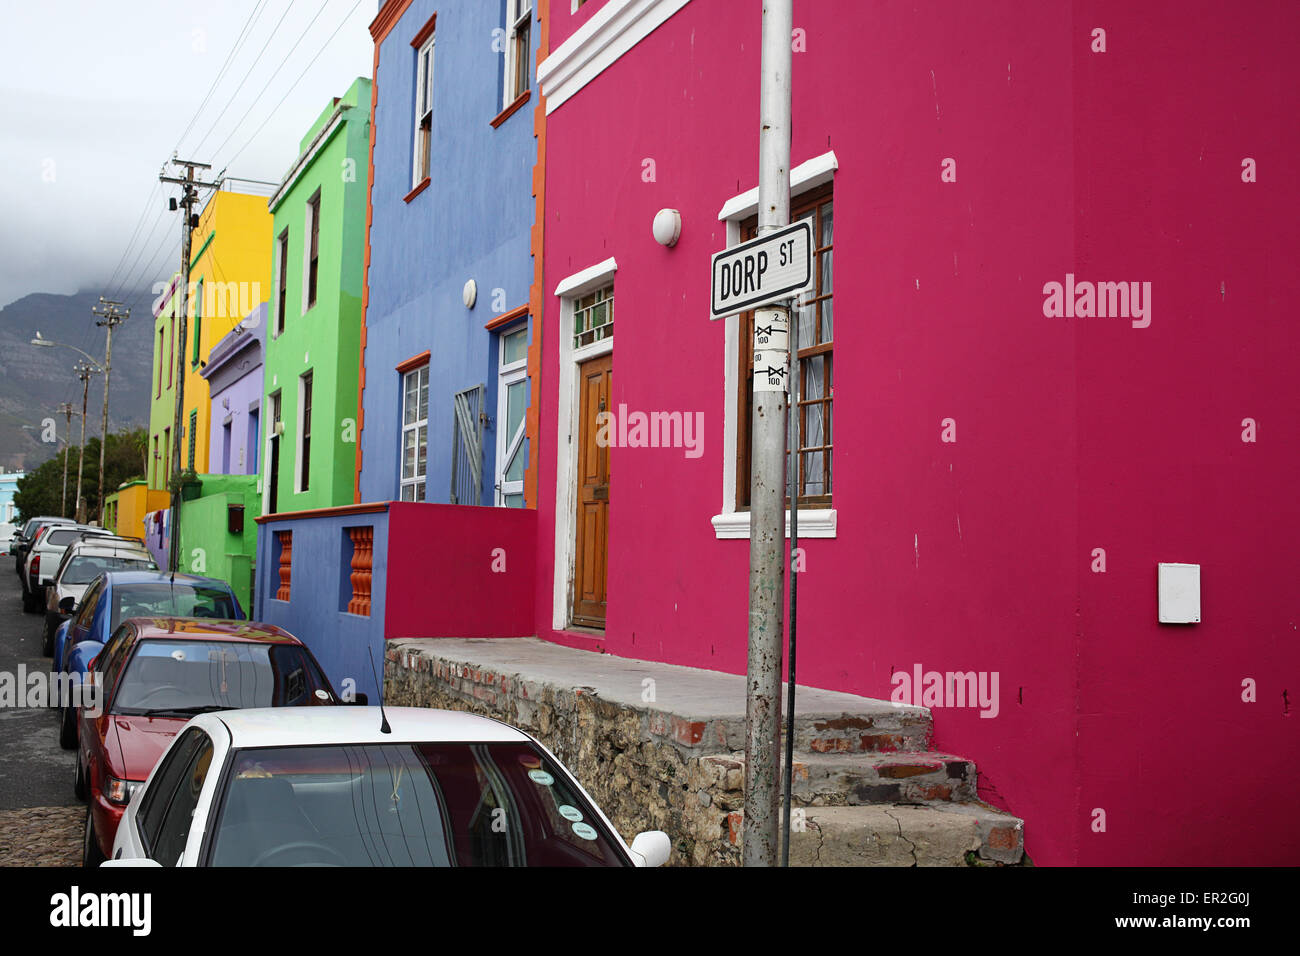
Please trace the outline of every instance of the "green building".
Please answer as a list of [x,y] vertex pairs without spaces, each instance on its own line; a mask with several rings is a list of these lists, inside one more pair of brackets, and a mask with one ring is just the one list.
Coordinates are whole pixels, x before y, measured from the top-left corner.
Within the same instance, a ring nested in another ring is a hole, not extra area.
[[273,218],[272,247],[272,281],[265,346],[263,418],[265,436],[261,453],[263,513],[315,510],[354,502],[359,364],[367,200],[371,82],[359,77],[342,97],[333,99],[302,138],[299,156],[268,202]]

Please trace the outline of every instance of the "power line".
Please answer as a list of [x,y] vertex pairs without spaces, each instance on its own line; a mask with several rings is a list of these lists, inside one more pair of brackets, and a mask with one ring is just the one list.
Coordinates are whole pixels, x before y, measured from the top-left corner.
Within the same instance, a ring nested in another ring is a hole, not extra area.
[[190,153],[197,154],[224,116],[247,81],[281,26],[292,7],[292,1],[286,7],[266,40],[233,93],[207,132]]
[[178,139],[175,151],[179,151],[180,146],[186,136],[191,131],[221,80],[233,62],[235,57],[246,39],[246,34],[251,35],[250,31],[266,8],[267,0],[257,0],[253,9],[236,39],[222,66],[191,120]]
[[283,56],[275,71],[265,82],[261,93],[250,103],[248,108],[221,143],[212,153],[217,156],[235,134],[269,87],[271,83],[287,63],[289,59],[328,5],[329,0],[326,0],[318,10],[297,40],[287,53]]
[[136,224],[119,260],[106,284],[106,288],[111,287],[118,278],[119,274],[147,216],[147,212],[153,202],[155,193],[160,192],[160,184],[155,181],[137,220]]
[[343,19],[290,87],[244,145],[226,162],[227,166],[240,156],[245,149],[255,140],[262,130],[287,99],[289,95],[296,87],[346,23],[360,4],[361,0],[356,0]]

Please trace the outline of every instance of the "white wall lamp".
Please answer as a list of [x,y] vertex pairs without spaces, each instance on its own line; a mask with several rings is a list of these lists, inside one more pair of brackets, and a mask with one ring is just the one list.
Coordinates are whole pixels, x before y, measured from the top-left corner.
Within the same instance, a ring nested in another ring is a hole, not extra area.
[[477,295],[477,288],[475,280],[471,278],[465,284],[462,291],[462,299],[466,308],[471,309],[474,307]]
[[652,231],[655,241],[666,247],[674,247],[681,235],[681,216],[679,210],[666,208],[660,210],[654,217]]

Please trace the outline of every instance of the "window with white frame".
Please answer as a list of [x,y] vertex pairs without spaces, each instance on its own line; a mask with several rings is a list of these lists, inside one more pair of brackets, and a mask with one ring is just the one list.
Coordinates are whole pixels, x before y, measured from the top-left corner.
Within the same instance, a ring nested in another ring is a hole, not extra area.
[[425,501],[427,457],[429,368],[426,364],[403,374],[403,395],[400,494],[403,501]]
[[533,0],[506,0],[506,45],[505,52],[503,110],[530,89],[531,71],[531,24]]
[[434,36],[430,35],[426,42],[420,46],[417,57],[416,78],[414,155],[413,164],[412,187],[417,186],[430,176],[433,68],[434,64]]
[[528,327],[526,323],[499,335],[499,353],[496,431],[496,502],[497,506],[521,508],[525,506],[523,489],[527,450],[525,435],[525,416],[528,403],[527,362]]
[[319,236],[321,205],[321,190],[318,189],[307,202],[305,214],[305,231],[303,285],[302,311],[304,314],[315,305],[317,297],[319,270]]
[[288,228],[279,235],[277,242],[277,305],[275,317],[275,336],[284,333],[285,323],[285,312],[287,295]]
[[300,422],[298,432],[298,474],[297,489],[299,493],[308,491],[310,482],[311,437],[313,394],[313,373],[309,371],[299,377]]

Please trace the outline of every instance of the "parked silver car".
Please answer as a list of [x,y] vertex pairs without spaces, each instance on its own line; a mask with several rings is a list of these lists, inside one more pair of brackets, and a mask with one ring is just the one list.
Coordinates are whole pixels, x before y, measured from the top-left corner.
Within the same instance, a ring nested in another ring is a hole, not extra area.
[[46,592],[45,621],[42,652],[47,656],[52,655],[55,634],[59,627],[75,610],[80,603],[87,588],[104,571],[127,570],[158,570],[156,563],[140,539],[103,535],[87,535],[68,546]]

